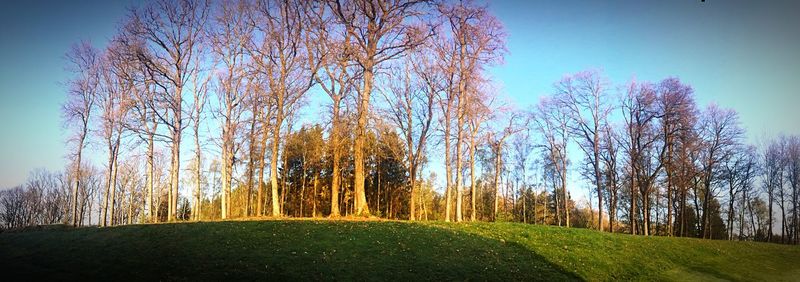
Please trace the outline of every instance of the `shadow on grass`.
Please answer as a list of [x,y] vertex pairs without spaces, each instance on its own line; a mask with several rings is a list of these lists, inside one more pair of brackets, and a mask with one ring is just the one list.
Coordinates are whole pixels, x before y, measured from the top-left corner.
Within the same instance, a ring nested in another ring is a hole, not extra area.
[[578,276],[565,270],[521,245],[461,231],[420,224],[394,222],[318,221],[242,221],[120,226],[122,227],[42,230],[0,234],[0,268],[7,274],[36,280],[53,278],[60,280],[288,280],[547,280],[581,280]]

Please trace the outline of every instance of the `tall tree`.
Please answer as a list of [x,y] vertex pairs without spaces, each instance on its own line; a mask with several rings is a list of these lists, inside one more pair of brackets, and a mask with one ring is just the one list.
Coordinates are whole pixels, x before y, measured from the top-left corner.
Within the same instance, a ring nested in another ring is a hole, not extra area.
[[272,143],[270,179],[271,184],[272,216],[282,216],[279,204],[277,165],[281,138],[280,131],[290,111],[295,108],[313,84],[315,71],[318,63],[309,61],[308,50],[304,48],[307,19],[302,12],[304,5],[301,1],[289,1],[276,0],[258,2],[249,20],[254,32],[246,46],[254,66],[253,71],[263,78],[264,90],[268,91],[268,98],[275,107],[274,120],[272,124]]
[[601,174],[602,167],[600,158],[601,152],[601,129],[606,126],[608,116],[612,109],[607,92],[608,85],[607,78],[597,71],[584,71],[565,77],[556,84],[556,96],[561,106],[565,108],[567,113],[571,117],[570,130],[577,139],[579,147],[587,157],[586,159],[591,169],[587,177],[595,186],[598,197],[598,230],[602,230],[603,223],[602,204],[603,186]]
[[[512,112],[508,119],[508,123],[502,127],[497,129],[497,132],[490,132],[488,137],[490,146],[493,154],[494,166],[494,176],[493,181],[494,187],[493,220],[496,220],[499,212],[500,187],[501,183],[500,179],[503,166],[503,152],[505,148],[505,143],[508,138],[522,130],[525,127],[518,124],[520,117],[516,112]],[[462,172],[458,171],[459,175]]]
[[[456,221],[462,221],[462,169],[463,159],[462,147],[465,142],[464,130],[466,126],[466,108],[472,101],[471,97],[475,95],[473,90],[477,89],[473,84],[480,80],[483,70],[487,65],[502,62],[505,46],[505,36],[502,25],[488,10],[487,6],[480,6],[471,1],[461,1],[454,3],[440,3],[437,7],[438,12],[445,18],[447,28],[442,31],[449,35],[448,43],[443,44],[441,48],[448,48],[451,54],[444,56],[453,61],[447,70],[453,84],[446,88],[449,107],[455,106],[456,131],[454,152],[455,156],[455,195]],[[450,199],[450,193],[446,197]],[[447,150],[451,150],[448,146]]]
[[394,69],[389,78],[389,93],[385,93],[389,116],[393,124],[401,130],[401,135],[404,139],[406,148],[405,164],[408,171],[410,191],[409,220],[415,220],[415,207],[417,195],[417,174],[433,122],[435,110],[435,98],[438,92],[438,85],[432,79],[431,75],[425,73],[429,68],[429,58],[421,51],[415,51],[414,56],[410,56]]
[[152,108],[159,108],[164,107],[165,111],[154,111],[161,123],[166,126],[170,133],[171,153],[170,183],[168,209],[168,221],[176,220],[180,165],[180,148],[182,133],[188,124],[184,122],[184,89],[191,75],[196,71],[198,56],[202,47],[201,34],[204,28],[208,12],[208,2],[201,0],[183,0],[179,1],[159,0],[148,4],[145,8],[131,10],[132,24],[127,26],[129,33],[142,39],[145,43],[146,52],[142,51],[137,55],[146,67],[149,75],[156,78],[152,80],[157,87],[157,98],[153,102]]
[[470,220],[475,221],[477,217],[477,212],[476,201],[478,192],[475,174],[476,153],[482,142],[479,140],[485,140],[486,136],[478,135],[481,130],[485,129],[484,124],[491,116],[491,112],[492,96],[488,95],[489,91],[477,91],[476,94],[483,93],[487,95],[478,95],[468,107],[466,110],[468,134],[468,145],[470,184],[470,195],[471,200],[470,205]]
[[606,189],[607,200],[609,219],[609,232],[614,232],[615,222],[617,219],[617,210],[619,195],[619,189],[622,184],[619,172],[620,165],[619,161],[619,134],[612,125],[607,124],[601,131],[601,137],[600,142],[601,152],[600,157],[603,162],[602,179]]
[[[655,179],[663,164],[659,161],[662,150],[658,148],[659,136],[656,131],[656,124],[659,112],[655,109],[656,93],[653,84],[631,82],[628,86],[626,95],[623,99],[622,107],[626,130],[626,142],[622,142],[628,155],[630,203],[629,220],[632,234],[637,234],[640,226],[644,236],[650,235],[650,194],[653,190]],[[639,194],[641,198],[641,226],[637,222]]]
[[248,59],[245,48],[251,34],[252,25],[249,24],[245,13],[250,10],[249,2],[242,1],[222,2],[213,17],[213,23],[208,30],[210,45],[216,65],[215,90],[218,108],[213,112],[221,121],[221,152],[222,156],[221,171],[221,219],[227,219],[230,214],[230,198],[233,169],[237,149],[235,140],[241,122],[241,118],[244,111],[244,102],[254,83],[248,78],[245,67]]
[[[110,50],[117,59],[129,65],[124,68],[117,68],[122,76],[131,83],[128,94],[124,96],[129,112],[123,123],[124,128],[136,134],[142,142],[146,143],[146,171],[145,183],[147,195],[144,202],[144,207],[148,213],[146,221],[151,222],[156,221],[153,204],[154,164],[155,141],[170,139],[158,131],[159,121],[154,111],[163,111],[164,109],[156,106],[157,91],[153,80],[160,78],[147,71],[146,63],[139,59],[148,51],[144,46],[145,42],[141,39],[130,33],[130,26],[124,26],[120,33],[115,37],[114,41],[117,47]],[[130,20],[124,25],[134,25]]]
[[800,221],[800,195],[800,137],[796,136],[788,137],[785,158],[786,156],[786,171],[785,176],[789,185],[791,201],[791,210],[792,212],[790,225],[794,229],[789,231],[792,236],[791,241],[788,243],[796,244],[800,243]]
[[131,66],[124,57],[118,56],[119,52],[114,49],[125,47],[113,41],[102,60],[101,79],[102,89],[98,98],[101,112],[100,121],[100,132],[102,139],[106,142],[108,154],[108,169],[106,189],[104,199],[101,226],[114,223],[117,183],[118,167],[117,167],[125,118],[129,107],[128,103],[129,98],[125,96],[132,92],[134,82],[126,74]]
[[689,135],[693,134],[696,118],[696,113],[695,104],[693,96],[693,89],[689,86],[682,83],[676,78],[669,78],[662,81],[658,86],[658,98],[657,107],[661,117],[660,121],[662,138],[666,150],[662,155],[661,163],[663,163],[664,169],[666,175],[667,209],[667,232],[668,236],[673,236],[673,226],[672,222],[674,193],[675,189],[675,180],[676,168],[675,163],[676,155],[681,152],[679,146],[685,145],[680,140],[686,140]]
[[[751,183],[752,179],[755,175],[756,162],[755,148],[751,146],[738,146],[731,157],[724,162],[721,166],[721,174],[728,187],[728,197],[727,220],[726,224],[727,230],[728,240],[733,240],[734,236],[734,225],[736,216],[734,206],[737,201],[737,196],[741,194],[742,199],[746,198],[748,187]],[[742,236],[741,228],[738,236]]]
[[358,94],[357,101],[357,124],[355,129],[354,156],[354,186],[356,215],[369,214],[369,210],[364,189],[364,150],[369,106],[375,78],[375,72],[382,64],[403,54],[408,49],[420,43],[420,31],[411,23],[412,19],[420,14],[419,8],[426,0],[328,0],[328,4],[336,18],[338,23],[343,26],[347,37],[354,42],[351,52],[353,60],[361,67],[362,77],[360,85],[356,85]]
[[352,53],[353,47],[351,38],[347,32],[337,24],[337,18],[330,10],[328,5],[321,5],[307,10],[310,27],[307,39],[307,46],[311,60],[320,62],[319,70],[313,74],[318,86],[331,98],[331,106],[329,144],[332,155],[331,188],[331,212],[330,217],[340,217],[339,197],[341,185],[342,140],[345,136],[342,130],[343,103],[353,92],[360,74],[357,65],[353,62]]
[[[531,119],[535,125],[535,129],[539,132],[543,139],[543,144],[545,159],[548,165],[546,167],[551,168],[550,173],[554,190],[559,190],[561,192],[554,191],[554,196],[556,200],[556,215],[559,227],[561,224],[561,213],[559,209],[564,211],[566,227],[570,227],[570,219],[569,202],[566,181],[567,183],[567,167],[569,163],[567,152],[567,146],[570,136],[568,128],[569,116],[565,113],[564,109],[558,106],[557,102],[550,97],[546,97],[540,100],[533,112]],[[559,197],[563,203],[563,207],[559,207]],[[560,184],[560,189],[555,189],[556,184]]]
[[696,223],[699,219],[689,217],[696,217],[698,210],[687,206],[690,194],[697,200],[697,187],[699,184],[701,169],[699,162],[701,148],[700,143],[700,139],[697,131],[693,126],[692,130],[686,131],[681,134],[675,135],[675,138],[670,140],[670,144],[672,144],[672,155],[669,160],[665,165],[669,165],[671,172],[671,181],[677,190],[678,210],[678,215],[676,215],[677,234],[682,237],[691,236],[696,236]]
[[66,57],[68,64],[67,69],[74,75],[67,83],[68,88],[66,101],[63,106],[62,113],[66,126],[74,130],[69,140],[75,146],[73,168],[73,188],[71,200],[71,224],[76,227],[79,223],[78,208],[79,191],[83,177],[82,166],[83,149],[86,145],[93,109],[96,102],[99,89],[100,79],[99,65],[101,54],[86,40],[72,46]]
[[140,76],[139,81],[132,89],[130,97],[133,100],[129,102],[130,112],[125,123],[125,129],[136,133],[142,142],[146,142],[146,158],[145,185],[146,194],[144,204],[147,221],[152,223],[156,220],[153,202],[154,183],[155,183],[154,175],[155,141],[169,138],[158,132],[159,121],[156,116],[155,111],[163,109],[153,107],[156,92],[153,86],[152,77],[147,76],[145,71],[141,68],[143,64],[137,64],[140,69],[135,72],[134,76]]
[[529,128],[526,127],[518,133],[512,141],[513,154],[514,160],[514,166],[515,185],[519,189],[521,189],[520,193],[522,204],[521,220],[523,223],[527,223],[527,208],[526,201],[528,194],[528,170],[531,151],[533,150],[533,144],[529,142],[530,136]]
[[706,109],[702,117],[700,127],[700,135],[702,139],[702,150],[701,154],[703,171],[702,175],[703,183],[703,209],[701,227],[703,238],[711,238],[712,233],[710,213],[707,212],[710,207],[711,200],[714,196],[713,184],[720,168],[720,164],[732,156],[744,133],[740,126],[737,113],[733,110],[721,108],[711,103]]
[[206,107],[210,84],[211,75],[201,75],[201,72],[197,71],[191,77],[193,90],[193,105],[192,103],[190,118],[192,122],[192,130],[194,139],[195,151],[194,171],[195,189],[193,202],[192,215],[194,220],[200,220],[202,203],[203,198],[202,191],[202,155],[200,135],[200,126],[204,119],[203,113]]

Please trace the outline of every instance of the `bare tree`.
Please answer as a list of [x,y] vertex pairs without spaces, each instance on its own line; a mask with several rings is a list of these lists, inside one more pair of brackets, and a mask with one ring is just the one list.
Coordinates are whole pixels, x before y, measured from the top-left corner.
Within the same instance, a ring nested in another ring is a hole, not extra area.
[[[728,195],[727,226],[728,240],[733,240],[734,236],[733,233],[736,214],[735,213],[734,206],[737,200],[737,195],[742,194],[741,198],[745,198],[749,186],[752,185],[752,180],[755,175],[756,161],[755,148],[751,146],[737,146],[731,157],[726,160],[721,166],[722,171],[721,176],[728,185]],[[742,236],[741,228],[738,236]]]
[[659,94],[658,99],[657,106],[661,116],[660,122],[663,142],[666,150],[662,155],[661,163],[663,163],[664,169],[666,175],[667,209],[667,232],[668,236],[673,236],[673,225],[672,223],[675,176],[677,168],[675,165],[675,160],[680,152],[679,146],[685,145],[681,140],[687,140],[689,136],[693,134],[696,118],[696,113],[695,104],[693,96],[693,89],[689,86],[682,83],[676,78],[669,78],[664,80],[659,84],[658,89]]
[[609,218],[609,232],[614,232],[615,221],[617,220],[617,210],[619,195],[619,189],[622,183],[619,174],[619,135],[611,125],[607,124],[601,130],[601,137],[600,142],[601,152],[600,157],[603,163],[602,178],[606,189]]
[[784,168],[783,157],[784,151],[784,147],[780,140],[782,139],[777,139],[765,144],[764,152],[762,154],[763,178],[763,187],[767,195],[768,218],[767,227],[767,241],[772,243],[773,227],[773,206],[778,189],[783,189],[781,187]]
[[375,72],[382,64],[403,54],[408,49],[420,43],[420,30],[410,23],[412,19],[420,14],[419,8],[427,0],[329,0],[327,2],[338,22],[343,26],[348,38],[353,41],[352,59],[360,66],[362,74],[361,84],[356,86],[358,94],[357,119],[357,125],[355,130],[354,155],[354,182],[356,215],[369,215],[369,210],[364,189],[364,149],[370,100],[374,83]]
[[792,213],[790,225],[792,226],[793,230],[788,231],[792,236],[789,243],[797,244],[800,243],[800,221],[800,195],[800,137],[796,136],[790,136],[787,141],[787,150],[785,155],[786,159],[786,172],[785,176],[789,185],[791,195],[791,209]]
[[197,71],[198,54],[202,48],[201,34],[204,28],[208,11],[208,2],[201,0],[183,0],[179,1],[157,0],[141,9],[133,9],[131,15],[131,23],[126,31],[144,41],[145,49],[137,55],[144,64],[149,76],[154,77],[153,82],[157,88],[157,94],[150,108],[164,108],[164,111],[154,111],[160,122],[166,126],[169,131],[172,150],[168,212],[168,221],[176,220],[180,165],[180,146],[182,133],[188,124],[184,122],[184,89],[192,74]]
[[126,129],[138,133],[138,135],[146,145],[146,172],[145,187],[146,193],[144,206],[147,212],[147,221],[152,222],[156,220],[153,203],[154,177],[154,164],[155,142],[158,140],[168,139],[163,135],[157,132],[159,123],[154,111],[162,109],[150,107],[154,104],[155,94],[151,78],[143,77],[143,83],[139,86],[135,86],[131,94],[130,113],[125,126]]
[[[512,141],[514,161],[514,166],[515,185],[522,191],[519,191],[522,203],[522,223],[528,223],[527,216],[527,206],[528,184],[528,171],[530,156],[531,152],[534,148],[533,144],[529,142],[530,136],[530,128],[526,127],[518,133]],[[522,182],[520,186],[520,181]]]
[[703,180],[703,208],[701,227],[703,238],[711,238],[709,213],[708,211],[710,202],[714,195],[713,182],[721,163],[731,157],[740,141],[744,133],[739,124],[737,113],[733,110],[720,108],[712,103],[706,109],[701,120],[700,129],[700,135],[702,139],[702,162],[703,172],[702,176]]
[[272,154],[271,158],[272,216],[282,216],[279,204],[277,169],[279,146],[281,142],[280,131],[290,109],[297,106],[314,81],[314,74],[318,63],[309,61],[307,49],[303,47],[306,37],[305,25],[308,21],[301,10],[305,8],[300,1],[261,1],[254,7],[254,11],[248,20],[253,27],[254,34],[250,37],[246,49],[253,61],[254,72],[263,78],[264,87],[269,93],[268,97],[275,106],[274,120],[272,124]]
[[[124,26],[114,40],[115,48],[109,49],[110,55],[126,67],[118,68],[118,74],[130,83],[127,94],[122,96],[128,108],[128,113],[123,120],[123,128],[135,133],[141,142],[146,143],[146,176],[145,183],[147,194],[143,205],[147,211],[147,221],[152,222],[156,221],[153,204],[154,166],[154,158],[155,142],[170,139],[158,131],[159,121],[155,112],[165,110],[159,107],[155,107],[157,94],[154,82],[157,77],[152,76],[147,70],[145,62],[140,60],[142,54],[149,52],[144,46],[144,41],[130,33],[131,26]],[[127,21],[125,25],[133,25],[133,21]]]
[[577,139],[579,147],[586,156],[592,171],[586,176],[595,186],[598,197],[598,230],[602,231],[603,222],[602,205],[603,184],[601,178],[601,149],[600,145],[601,129],[606,126],[608,116],[612,109],[607,92],[608,85],[607,78],[597,71],[584,71],[565,77],[556,84],[556,96],[560,104],[571,118],[570,127],[571,132]]
[[[628,157],[630,196],[630,206],[629,217],[632,235],[637,233],[640,226],[644,236],[650,235],[651,205],[651,194],[654,189],[655,182],[664,163],[659,161],[664,151],[663,146],[659,146],[660,136],[657,132],[657,123],[660,114],[655,107],[657,95],[655,88],[652,84],[631,82],[628,86],[626,95],[623,100],[622,110],[625,121],[627,142],[622,142]],[[637,213],[638,195],[641,195],[641,225],[638,225]]]
[[494,191],[493,214],[492,220],[496,220],[499,211],[500,185],[501,185],[500,176],[503,165],[503,151],[505,147],[505,142],[508,138],[522,130],[525,127],[518,124],[520,117],[517,112],[512,112],[508,119],[508,123],[496,132],[490,132],[488,137],[490,146],[493,154],[494,166]]
[[71,209],[72,225],[76,227],[79,223],[78,208],[79,187],[81,187],[82,173],[81,169],[82,164],[83,150],[86,145],[90,124],[100,82],[99,64],[102,56],[89,42],[84,41],[72,46],[66,57],[69,63],[68,70],[73,73],[72,79],[67,82],[68,92],[66,101],[62,109],[62,114],[65,121],[65,126],[75,129],[68,142],[74,143],[75,149],[74,154],[73,170],[74,183],[71,200],[72,205]]
[[244,101],[249,93],[252,83],[248,78],[246,71],[247,56],[245,47],[251,35],[252,27],[248,22],[246,14],[250,9],[249,2],[241,1],[223,2],[216,11],[213,17],[213,24],[209,25],[208,36],[212,53],[216,63],[215,90],[218,108],[212,113],[221,120],[221,152],[222,156],[221,171],[221,219],[227,219],[230,214],[230,198],[233,169],[237,149],[235,141],[244,110]]
[[561,215],[558,204],[559,198],[564,202],[562,207],[564,213],[566,226],[570,227],[569,204],[568,195],[566,186],[567,168],[569,162],[567,152],[567,146],[570,136],[568,128],[569,117],[564,111],[551,97],[545,97],[539,101],[535,109],[531,118],[535,125],[535,129],[540,133],[544,140],[543,145],[547,161],[552,168],[554,186],[557,181],[560,185],[560,197],[556,191],[556,215],[559,227],[561,224]]
[[[470,220],[475,222],[477,215],[476,206],[477,192],[475,172],[475,158],[478,147],[481,140],[485,140],[486,136],[479,136],[479,132],[484,129],[484,124],[491,116],[491,104],[493,103],[492,96],[488,95],[478,95],[468,107],[465,114],[466,115],[468,132],[468,146],[470,182],[471,207]],[[488,94],[488,91],[476,91],[476,94],[484,93]]]
[[414,52],[414,57],[409,57],[390,74],[388,92],[384,94],[388,107],[389,116],[392,121],[400,130],[405,140],[406,151],[405,164],[409,174],[410,196],[410,211],[409,220],[415,220],[415,207],[417,195],[417,174],[425,147],[433,121],[435,112],[435,98],[439,90],[436,82],[432,81],[432,74],[426,73],[430,66],[429,57],[420,51]]
[[203,197],[202,192],[202,162],[200,134],[200,126],[204,119],[203,112],[206,107],[210,84],[211,75],[204,76],[197,70],[191,77],[192,88],[194,87],[193,103],[190,117],[193,126],[192,130],[194,139],[195,151],[194,171],[195,189],[192,212],[193,220],[200,220],[201,210],[201,205]]
[[[786,215],[786,201],[789,196],[790,191],[787,191],[786,182],[788,173],[786,172],[789,168],[787,163],[789,159],[787,156],[789,149],[789,138],[784,135],[780,135],[775,142],[779,149],[780,153],[777,161],[778,163],[775,177],[778,179],[772,183],[774,185],[773,189],[774,197],[777,205],[780,210],[780,214],[781,232],[780,243],[786,243],[786,236],[788,231]],[[770,232],[774,232],[771,229]]]
[[310,27],[306,43],[311,60],[320,62],[319,70],[314,73],[314,78],[322,90],[331,98],[330,137],[329,145],[332,153],[331,190],[331,218],[340,216],[339,195],[341,184],[342,134],[342,104],[354,89],[360,74],[357,66],[353,61],[352,54],[355,47],[349,34],[337,24],[337,17],[328,9],[329,5],[322,5],[311,9],[307,9]]
[[[482,80],[481,76],[484,69],[487,65],[502,62],[502,56],[505,50],[505,36],[502,25],[488,10],[486,6],[480,6],[471,1],[462,1],[455,3],[448,3],[442,2],[437,5],[437,11],[444,19],[446,28],[439,31],[441,38],[438,42],[440,60],[451,61],[442,65],[446,77],[447,85],[444,90],[446,100],[443,105],[445,127],[446,167],[450,164],[449,152],[452,150],[455,156],[455,187],[450,187],[453,183],[449,180],[446,195],[447,206],[451,206],[451,189],[455,192],[456,221],[462,221],[462,168],[463,158],[462,147],[465,142],[464,130],[466,126],[466,108],[471,102],[471,97],[476,95],[473,90],[477,88],[473,85]],[[450,144],[451,119],[455,119],[455,147],[451,149]],[[447,208],[445,221],[450,221],[449,213],[452,208]]]
[[127,74],[131,72],[131,66],[128,60],[119,54],[118,48],[126,48],[113,41],[103,60],[101,75],[102,89],[98,98],[101,112],[100,121],[100,133],[102,138],[106,142],[108,154],[108,170],[106,191],[104,198],[101,226],[114,223],[117,184],[118,166],[118,161],[124,124],[129,107],[127,95],[133,91],[134,83]]

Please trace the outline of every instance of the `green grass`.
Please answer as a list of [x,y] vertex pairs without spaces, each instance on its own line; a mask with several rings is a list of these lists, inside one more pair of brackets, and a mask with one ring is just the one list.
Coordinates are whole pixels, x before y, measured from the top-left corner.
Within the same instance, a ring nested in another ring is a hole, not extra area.
[[715,241],[679,238],[645,237],[603,233],[587,230],[505,223],[448,224],[439,222],[419,223],[375,221],[329,221],[289,220],[285,221],[237,221],[123,226],[108,228],[50,228],[0,234],[0,269],[6,275],[18,274],[31,279],[86,280],[341,280],[594,280],[754,280],[768,281],[800,280],[800,247],[773,244]]

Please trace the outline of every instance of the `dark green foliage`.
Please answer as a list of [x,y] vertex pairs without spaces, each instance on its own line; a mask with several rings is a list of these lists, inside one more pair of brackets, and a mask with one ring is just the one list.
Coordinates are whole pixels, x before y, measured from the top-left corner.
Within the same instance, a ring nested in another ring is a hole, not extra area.
[[[676,236],[687,237],[700,237],[699,231],[697,227],[697,216],[694,209],[688,204],[683,212],[679,209],[676,210],[675,221],[675,232]],[[681,220],[685,221],[685,224],[682,225]]]
[[709,203],[709,217],[710,233],[711,239],[716,239],[720,240],[727,239],[727,230],[724,222],[721,216],[721,213],[719,201],[715,198],[712,198]]

